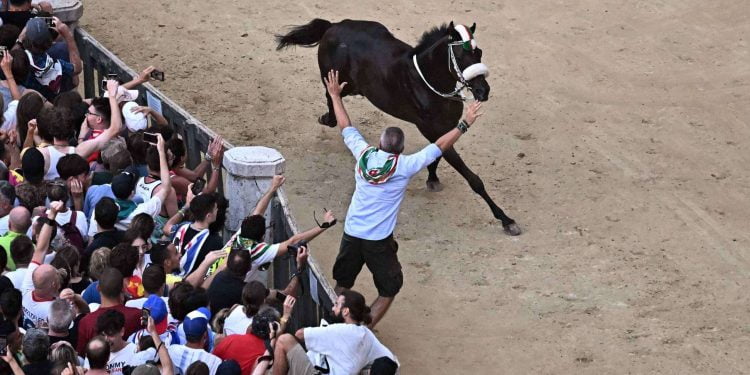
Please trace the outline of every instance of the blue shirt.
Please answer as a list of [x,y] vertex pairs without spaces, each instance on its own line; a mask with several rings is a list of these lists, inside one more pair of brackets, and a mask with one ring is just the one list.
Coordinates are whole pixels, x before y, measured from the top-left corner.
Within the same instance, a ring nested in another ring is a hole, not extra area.
[[105,184],[103,185],[96,185],[90,186],[86,193],[83,210],[88,220],[90,221],[93,211],[96,205],[102,198],[107,197],[112,199],[116,199],[112,191],[111,184]]
[[[366,181],[357,171],[357,165],[363,151],[369,146],[357,129],[353,127],[347,127],[342,132],[345,144],[357,160],[355,164],[355,190],[346,216],[344,232],[348,235],[367,240],[381,240],[392,234],[395,227],[400,206],[410,179],[421,170],[433,162],[442,155],[440,148],[434,144],[430,144],[415,154],[399,156],[393,175],[383,184],[372,184]],[[379,150],[369,156],[367,168],[381,167],[392,154]]]

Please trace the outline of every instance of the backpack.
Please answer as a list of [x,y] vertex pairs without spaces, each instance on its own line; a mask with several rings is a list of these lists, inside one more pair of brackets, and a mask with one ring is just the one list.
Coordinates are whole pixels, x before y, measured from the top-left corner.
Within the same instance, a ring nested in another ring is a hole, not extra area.
[[61,228],[63,237],[67,243],[77,249],[80,255],[82,255],[85,249],[83,237],[80,231],[76,226],[77,212],[78,211],[72,210],[71,218],[69,222],[59,227]]

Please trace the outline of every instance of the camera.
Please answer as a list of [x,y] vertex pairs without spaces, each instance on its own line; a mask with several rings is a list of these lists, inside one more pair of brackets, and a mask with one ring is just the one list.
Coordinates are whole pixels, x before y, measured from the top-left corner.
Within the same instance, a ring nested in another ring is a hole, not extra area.
[[0,46],[0,59],[4,58],[4,56],[7,51],[7,47],[5,46]]
[[143,140],[148,143],[156,145],[158,141],[158,139],[155,133],[151,133],[145,132],[143,134]]
[[53,18],[51,17],[39,17],[43,19],[44,19],[45,22],[48,28],[53,28],[55,27],[55,23]]
[[159,81],[163,81],[165,80],[164,76],[164,72],[159,70],[154,70],[150,73],[150,77],[154,79]]
[[298,252],[300,247],[305,247],[307,246],[307,242],[306,240],[302,240],[292,245],[288,245],[288,248],[290,255],[292,250],[293,251],[295,256],[297,252]]
[[118,80],[118,75],[116,74],[107,74],[107,78],[102,80],[102,86],[105,91],[107,88],[107,81],[110,80]]
[[192,190],[193,195],[197,196],[197,195],[201,194],[206,184],[206,180],[202,178],[199,178],[193,183]]
[[5,335],[0,335],[0,356],[4,356],[3,357],[7,355],[7,336]]
[[148,325],[148,321],[150,314],[150,310],[147,308],[142,308],[141,325],[145,327]]

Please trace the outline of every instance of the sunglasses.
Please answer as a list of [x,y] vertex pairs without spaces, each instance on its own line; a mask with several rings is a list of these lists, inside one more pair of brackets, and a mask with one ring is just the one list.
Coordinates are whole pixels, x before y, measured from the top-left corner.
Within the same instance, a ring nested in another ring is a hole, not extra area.
[[85,114],[99,117],[103,117],[101,115],[87,111],[87,113]]

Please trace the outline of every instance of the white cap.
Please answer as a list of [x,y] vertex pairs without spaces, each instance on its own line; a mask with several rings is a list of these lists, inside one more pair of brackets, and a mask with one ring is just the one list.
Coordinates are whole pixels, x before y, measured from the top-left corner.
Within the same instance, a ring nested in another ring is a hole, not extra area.
[[125,122],[126,127],[132,132],[136,132],[140,130],[146,129],[148,125],[148,120],[143,113],[136,113],[131,111],[139,105],[132,101],[127,103],[122,107],[122,112]]
[[[125,102],[134,101],[137,99],[139,93],[138,90],[127,90],[122,86],[118,86],[117,91],[117,103]],[[103,98],[109,98],[108,91],[105,91]]]

